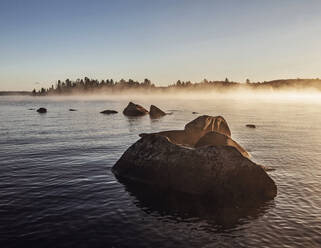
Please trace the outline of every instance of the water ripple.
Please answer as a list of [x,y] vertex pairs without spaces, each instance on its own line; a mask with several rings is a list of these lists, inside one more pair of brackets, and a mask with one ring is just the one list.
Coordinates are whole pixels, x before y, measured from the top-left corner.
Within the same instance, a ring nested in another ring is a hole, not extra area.
[[[16,100],[0,97],[0,247],[181,247],[321,247],[321,174],[320,170],[321,158],[321,127],[320,122],[321,104],[285,101],[268,103],[258,100],[238,101],[234,99],[180,100],[175,101],[157,100],[153,103],[163,108],[176,110],[173,114],[152,122],[148,117],[136,118],[127,118],[120,114],[111,117],[98,114],[100,110],[110,107],[121,111],[126,103],[121,101],[49,101],[44,98],[38,99],[29,98]],[[147,197],[141,193],[125,187],[116,180],[111,171],[111,167],[128,147],[138,139],[139,132],[153,132],[162,130],[183,128],[185,123],[194,118],[191,109],[200,113],[216,115],[224,115],[231,127],[233,137],[251,152],[253,160],[277,169],[269,174],[278,184],[278,195],[274,200],[254,209],[212,208],[189,202],[183,203],[174,199],[166,204],[156,195]],[[40,105],[45,106],[50,110],[45,116],[26,109]],[[246,123],[255,123],[258,127],[254,130],[245,128]],[[67,112],[70,106],[79,110],[74,113]],[[142,104],[147,106],[149,102],[141,100]]]

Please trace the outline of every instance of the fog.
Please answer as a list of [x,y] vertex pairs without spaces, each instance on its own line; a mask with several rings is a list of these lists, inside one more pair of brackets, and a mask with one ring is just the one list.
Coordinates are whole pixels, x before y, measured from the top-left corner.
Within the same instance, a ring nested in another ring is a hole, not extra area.
[[244,101],[251,100],[274,101],[293,101],[316,102],[321,102],[321,91],[313,89],[295,90],[297,89],[289,90],[275,90],[271,89],[267,90],[257,89],[237,89],[221,91],[209,90],[198,90],[194,92],[190,90],[178,89],[171,89],[164,92],[156,92],[140,90],[127,90],[119,92],[99,92],[83,94],[54,95],[42,96],[21,96],[17,95],[13,96],[1,96],[0,99],[16,101],[29,101],[27,100],[43,102],[44,101],[111,101],[139,101],[141,100],[153,102],[153,100],[167,100],[165,99],[174,100],[196,100],[227,99]]

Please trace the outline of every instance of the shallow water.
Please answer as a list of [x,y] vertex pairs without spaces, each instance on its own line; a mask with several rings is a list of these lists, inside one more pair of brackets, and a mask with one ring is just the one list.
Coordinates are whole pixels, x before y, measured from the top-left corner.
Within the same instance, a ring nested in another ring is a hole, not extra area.
[[[131,99],[145,106],[152,104],[174,113],[158,120],[151,120],[148,116],[137,118],[127,118],[121,114],[129,99],[101,97],[101,99],[69,98],[0,97],[0,247],[198,247],[321,247],[321,102],[320,97],[306,98],[214,97],[185,99],[165,98]],[[223,115],[229,124],[234,139],[250,152],[255,162],[277,169],[269,173],[278,186],[278,195],[274,200],[252,209],[241,210],[229,208],[215,209],[193,202],[177,202],[177,198],[165,203],[158,199],[159,195],[148,195],[118,183],[110,169],[126,149],[139,138],[138,133],[183,128],[187,122],[197,117],[192,111],[212,115]],[[115,115],[105,115],[98,113],[105,109],[114,109],[121,112]],[[28,108],[48,107],[48,114],[40,114]],[[245,128],[248,123],[256,123],[257,129]],[[75,108],[77,112],[69,112],[68,108]]]

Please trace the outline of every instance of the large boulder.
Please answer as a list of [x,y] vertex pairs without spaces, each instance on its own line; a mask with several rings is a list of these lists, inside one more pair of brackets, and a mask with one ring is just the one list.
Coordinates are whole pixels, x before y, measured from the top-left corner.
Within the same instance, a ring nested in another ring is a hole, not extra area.
[[172,191],[182,192],[207,198],[212,198],[219,202],[224,201],[248,201],[272,199],[277,195],[277,188],[274,182],[267,174],[263,168],[245,157],[233,146],[202,146],[194,148],[186,147],[178,145],[172,142],[170,138],[156,134],[146,134],[129,148],[116,163],[112,169],[113,173],[120,179],[141,183]]
[[158,118],[162,117],[166,115],[166,113],[154,105],[151,105],[150,108],[149,114],[151,118]]
[[129,103],[125,109],[123,110],[123,114],[127,116],[140,116],[148,114],[148,112],[145,108],[140,105],[130,102]]
[[140,134],[141,138],[126,151],[113,167],[113,171],[118,178],[133,182],[146,184],[167,190],[195,195],[209,199],[214,198],[220,202],[233,201],[239,202],[244,200],[249,201],[263,199],[271,199],[275,197],[277,193],[277,189],[273,180],[269,177],[265,171],[267,167],[256,164],[248,159],[250,155],[236,142],[230,137],[231,133],[229,128],[224,118],[220,116],[215,117],[209,116],[201,116],[185,125],[185,130],[172,130],[149,134]]
[[249,158],[250,156],[248,152],[235,141],[231,138],[223,134],[213,131],[207,133],[199,139],[199,140],[195,145],[196,148],[199,147],[211,145],[209,146],[228,146],[236,148],[243,156]]

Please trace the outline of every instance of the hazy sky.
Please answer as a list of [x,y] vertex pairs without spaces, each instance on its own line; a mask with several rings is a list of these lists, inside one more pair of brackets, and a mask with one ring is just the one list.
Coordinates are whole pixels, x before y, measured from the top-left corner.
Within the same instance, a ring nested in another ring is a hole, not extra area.
[[66,0],[0,0],[0,90],[29,90],[49,85],[59,79],[77,79],[85,76],[101,79],[112,78],[116,80],[131,78],[137,80],[148,78],[158,85],[166,85],[181,80],[200,81],[205,78],[210,79],[223,79],[227,77],[232,80],[244,82],[249,77],[253,82],[281,78],[312,78],[321,77],[321,1],[303,0],[252,1],[240,0],[234,1],[224,0],[220,1],[156,0],[137,1],[133,0],[124,1]]

